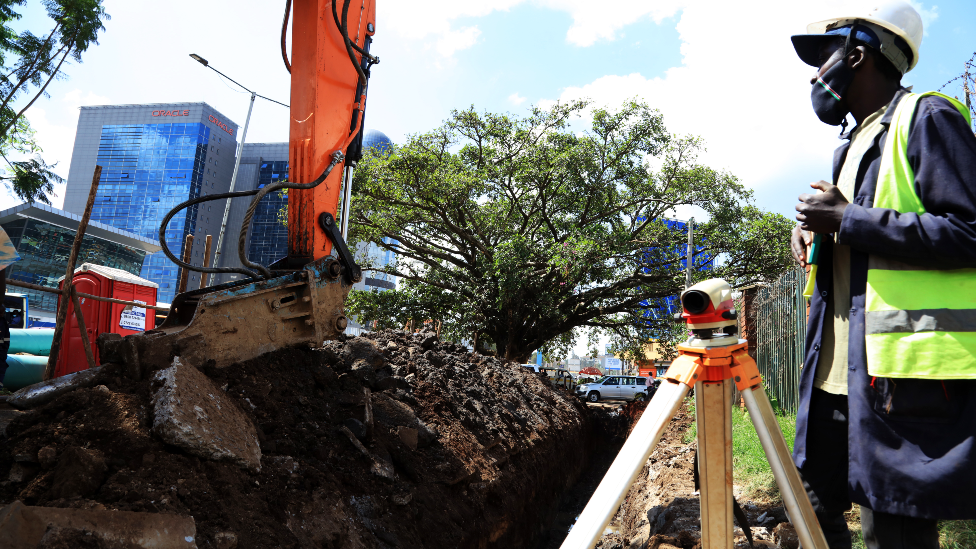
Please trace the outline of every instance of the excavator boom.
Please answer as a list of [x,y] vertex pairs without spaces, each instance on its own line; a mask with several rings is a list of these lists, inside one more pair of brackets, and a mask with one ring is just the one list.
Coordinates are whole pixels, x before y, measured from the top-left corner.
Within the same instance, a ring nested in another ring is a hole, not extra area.
[[[337,339],[347,326],[344,304],[351,288],[362,276],[336,219],[342,188],[346,182],[344,225],[348,223],[349,188],[353,167],[362,154],[362,133],[369,69],[379,60],[368,52],[375,32],[375,0],[294,0],[292,59],[283,51],[292,81],[289,162],[289,181],[257,190],[212,195],[186,201],[166,215],[163,226],[180,210],[207,200],[254,196],[243,223],[246,231],[258,201],[270,192],[283,188],[289,188],[288,256],[268,267],[249,262],[243,243],[238,247],[243,267],[234,270],[248,275],[251,279],[183,293],[175,298],[165,322],[156,329],[122,339],[108,335],[98,338],[102,360],[125,363],[131,376],[137,379],[169,364],[178,355],[184,362],[200,367],[207,363],[221,368],[287,346],[321,347],[325,340]],[[182,262],[164,245],[167,256],[181,267],[207,272],[226,272],[230,269],[200,268]]]

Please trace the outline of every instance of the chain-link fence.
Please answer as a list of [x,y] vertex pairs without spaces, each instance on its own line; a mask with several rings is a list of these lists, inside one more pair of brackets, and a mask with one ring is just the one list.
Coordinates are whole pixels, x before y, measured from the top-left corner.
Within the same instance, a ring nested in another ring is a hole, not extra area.
[[802,294],[807,274],[799,267],[788,272],[771,284],[758,288],[747,307],[748,338],[769,398],[784,411],[794,413],[798,410],[800,372],[804,357],[804,342],[806,334],[807,304]]

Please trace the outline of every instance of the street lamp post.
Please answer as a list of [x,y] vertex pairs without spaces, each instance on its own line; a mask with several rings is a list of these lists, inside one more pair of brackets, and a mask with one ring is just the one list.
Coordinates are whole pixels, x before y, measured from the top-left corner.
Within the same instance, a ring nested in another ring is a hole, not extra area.
[[[243,152],[243,146],[245,142],[250,119],[253,109],[255,98],[260,97],[283,106],[287,108],[289,106],[282,103],[264,96],[262,96],[240,84],[224,74],[210,66],[207,60],[196,54],[190,54],[190,57],[206,67],[216,72],[251,94],[248,112],[238,148],[237,151],[235,164],[228,192],[234,192]],[[222,251],[222,246],[231,207],[231,199],[227,199],[220,229],[217,241],[213,264],[214,267],[219,267],[219,261]],[[213,277],[211,273],[207,286],[211,285],[213,281]]]

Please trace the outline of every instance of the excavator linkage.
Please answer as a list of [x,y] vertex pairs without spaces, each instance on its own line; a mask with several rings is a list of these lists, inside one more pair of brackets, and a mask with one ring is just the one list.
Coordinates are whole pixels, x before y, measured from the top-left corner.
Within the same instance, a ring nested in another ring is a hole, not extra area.
[[221,367],[248,360],[277,349],[292,346],[320,347],[326,340],[334,340],[344,331],[347,321],[342,308],[352,284],[345,268],[334,258],[327,257],[307,265],[301,270],[264,281],[239,284],[227,284],[178,295],[165,322],[159,327],[141,334],[121,338],[118,334],[101,334],[98,343],[103,361],[126,364],[128,375],[140,380],[150,372],[170,365],[175,355],[198,367],[209,365]]

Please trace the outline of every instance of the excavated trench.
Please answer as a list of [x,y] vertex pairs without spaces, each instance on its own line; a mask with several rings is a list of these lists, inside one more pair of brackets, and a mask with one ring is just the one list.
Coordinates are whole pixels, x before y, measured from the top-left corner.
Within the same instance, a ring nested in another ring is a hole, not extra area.
[[[589,465],[587,451],[602,434],[602,419],[576,399],[512,363],[476,354],[430,335],[387,331],[335,342],[320,350],[286,349],[226,368],[174,366],[143,379],[130,379],[123,367],[107,363],[52,400],[33,403],[9,419],[0,445],[0,507],[18,501],[31,508],[61,508],[96,512],[121,511],[193,518],[196,547],[347,547],[540,547],[548,540],[561,498]],[[200,449],[200,440],[226,438],[216,426],[232,407],[242,443],[215,450]],[[91,541],[93,532],[74,532],[69,528],[47,535],[41,547],[71,546],[72,534]],[[195,394],[178,392],[183,380],[191,380]],[[172,419],[181,410],[196,410],[197,417]],[[162,409],[168,401],[176,410]]]
[[[430,335],[387,331],[335,342],[320,350],[286,349],[226,368],[175,366],[138,380],[126,376],[133,370],[109,363],[44,397],[14,410],[0,403],[0,509],[0,545],[6,543],[14,501],[35,512],[85,513],[86,527],[47,525],[27,547],[141,547],[99,538],[98,517],[171,520],[196,531],[182,547],[232,548],[491,547],[539,549],[558,548],[643,410],[643,404],[589,407],[516,364],[474,353]],[[691,418],[683,412],[672,425],[621,508],[600,548],[692,549],[697,542],[697,501],[691,483],[691,447],[680,439]],[[768,509],[745,504],[751,519]]]

